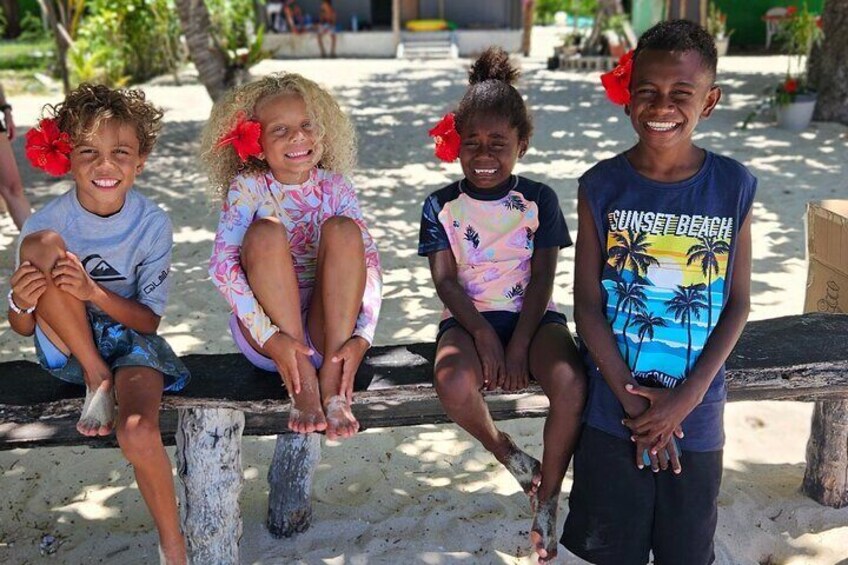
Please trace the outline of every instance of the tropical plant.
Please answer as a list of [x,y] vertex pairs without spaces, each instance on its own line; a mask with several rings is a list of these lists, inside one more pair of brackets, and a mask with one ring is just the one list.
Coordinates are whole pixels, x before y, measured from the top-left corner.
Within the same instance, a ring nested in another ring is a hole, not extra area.
[[677,285],[677,289],[674,293],[673,298],[665,302],[668,311],[674,315],[676,321],[686,328],[688,336],[685,372],[687,375],[690,368],[691,360],[692,341],[691,324],[692,318],[700,319],[700,311],[708,307],[703,301],[703,292],[706,286],[702,283],[685,286]]
[[634,323],[637,329],[637,333],[639,337],[639,343],[632,368],[635,370],[642,347],[643,343],[646,338],[650,341],[654,338],[654,327],[666,327],[666,322],[662,317],[656,316],[649,312],[639,312],[634,319]]
[[654,257],[648,254],[647,250],[651,244],[646,241],[647,235],[641,232],[637,233],[630,229],[625,232],[610,232],[618,244],[609,249],[609,255],[613,260],[614,267],[621,274],[625,269],[629,269],[639,280],[643,277],[642,273],[647,274],[648,267],[653,264],[659,266],[659,261]]
[[706,29],[711,36],[717,40],[722,40],[731,36],[734,30],[727,30],[727,16],[717,7],[715,3],[711,2],[709,4],[706,23]]
[[712,326],[712,280],[713,270],[717,276],[719,273],[718,256],[727,254],[731,251],[728,242],[708,236],[702,237],[700,243],[691,246],[687,252],[687,266],[700,261],[702,274],[708,278],[707,284],[708,312],[707,332],[709,332]]
[[805,68],[806,60],[814,47],[820,43],[823,37],[821,26],[821,19],[815,14],[809,11],[807,4],[803,2],[800,9],[794,6],[788,6],[786,18],[782,20],[776,37],[783,47],[784,54],[789,55],[786,78],[774,89],[775,104],[784,105],[795,101],[798,95],[812,92],[806,76]]

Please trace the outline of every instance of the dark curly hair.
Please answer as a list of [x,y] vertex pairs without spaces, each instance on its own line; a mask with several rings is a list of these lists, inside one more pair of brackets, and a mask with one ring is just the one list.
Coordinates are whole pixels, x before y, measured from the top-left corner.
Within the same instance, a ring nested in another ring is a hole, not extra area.
[[140,155],[148,155],[152,150],[161,129],[162,110],[156,107],[146,100],[144,92],[136,89],[114,89],[98,84],[82,83],[59,104],[45,106],[44,113],[49,117],[54,117],[60,130],[68,134],[75,145],[88,139],[91,134],[97,130],[102,122],[111,119],[134,126],[138,138]]
[[469,86],[455,113],[456,128],[461,136],[465,128],[475,116],[503,116],[509,121],[509,125],[517,130],[519,141],[529,141],[533,131],[532,119],[521,95],[513,85],[521,73],[511,62],[507,53],[499,47],[488,47],[473,64],[469,72]]
[[677,52],[696,51],[700,56],[704,67],[715,79],[718,57],[716,48],[713,38],[703,27],[692,21],[679,19],[660,22],[649,29],[641,36],[634,52],[633,60],[635,65],[641,52],[647,49],[671,52]]

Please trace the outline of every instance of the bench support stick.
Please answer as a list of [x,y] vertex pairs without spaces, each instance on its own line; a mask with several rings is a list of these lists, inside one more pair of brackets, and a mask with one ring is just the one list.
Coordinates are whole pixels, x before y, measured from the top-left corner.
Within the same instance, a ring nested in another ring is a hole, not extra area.
[[242,522],[239,499],[243,483],[241,441],[245,421],[243,412],[229,409],[182,408],[178,410],[178,427],[176,433],[176,451],[179,482],[178,489],[181,496],[181,520],[189,557],[191,563],[213,563],[223,565],[239,565],[239,543],[242,533]]
[[848,506],[848,400],[816,401],[813,414],[810,436],[807,447],[807,463],[803,486],[803,492],[821,504],[837,508]]
[[268,480],[270,489],[267,525],[269,532],[276,537],[288,537],[308,529],[311,523],[312,514],[311,495],[313,474],[320,460],[320,435],[313,433],[308,434],[286,433],[278,436],[273,460],[269,469]]

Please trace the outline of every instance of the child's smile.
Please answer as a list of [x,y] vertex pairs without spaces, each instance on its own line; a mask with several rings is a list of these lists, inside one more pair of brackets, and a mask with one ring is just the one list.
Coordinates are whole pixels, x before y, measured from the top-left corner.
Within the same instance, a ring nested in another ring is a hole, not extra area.
[[301,184],[306,181],[312,168],[320,161],[322,150],[320,143],[316,143],[316,129],[309,115],[304,100],[296,94],[283,94],[260,100],[256,107],[256,116],[262,127],[262,132],[260,140],[263,150],[263,157],[267,162],[275,178],[283,184]]
[[517,160],[526,150],[527,142],[519,140],[516,128],[510,126],[508,121],[500,117],[478,116],[469,121],[461,134],[460,160],[465,177],[476,187],[482,189],[490,189],[499,186],[509,178]]

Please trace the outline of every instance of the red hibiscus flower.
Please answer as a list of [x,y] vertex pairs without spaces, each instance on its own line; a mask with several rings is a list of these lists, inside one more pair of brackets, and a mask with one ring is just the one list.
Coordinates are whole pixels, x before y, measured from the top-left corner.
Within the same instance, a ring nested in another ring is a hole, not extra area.
[[454,162],[459,156],[461,139],[455,128],[455,115],[449,112],[437,125],[428,132],[430,136],[434,138],[435,142],[435,155],[441,160],[447,162]]
[[254,120],[246,119],[245,114],[239,114],[236,125],[226,134],[219,139],[216,147],[220,148],[226,145],[232,145],[242,162],[245,162],[250,156],[257,157],[262,153],[262,148],[259,141],[261,134],[261,125]]
[[788,6],[786,9],[786,15],[790,17],[795,15],[797,12],[797,7],[793,5],[794,6]]
[[609,100],[616,105],[624,105],[630,102],[630,81],[632,70],[633,49],[620,58],[618,65],[611,71],[601,76],[601,81]]
[[798,80],[791,78],[787,78],[784,84],[784,89],[786,93],[791,94],[795,94],[798,89]]
[[69,134],[60,131],[55,119],[45,118],[40,121],[37,127],[29,130],[26,135],[25,152],[27,158],[33,167],[41,169],[53,176],[61,176],[67,173],[71,168],[69,156],[72,149]]

